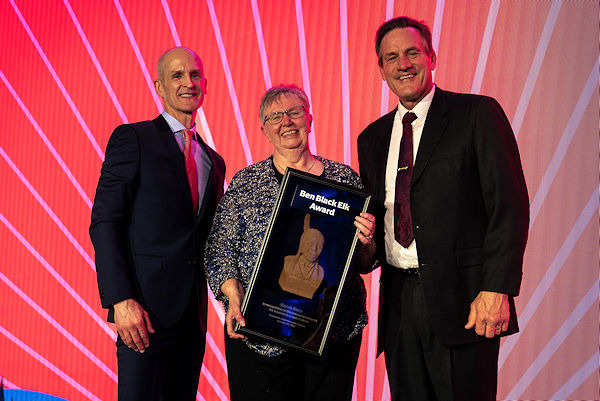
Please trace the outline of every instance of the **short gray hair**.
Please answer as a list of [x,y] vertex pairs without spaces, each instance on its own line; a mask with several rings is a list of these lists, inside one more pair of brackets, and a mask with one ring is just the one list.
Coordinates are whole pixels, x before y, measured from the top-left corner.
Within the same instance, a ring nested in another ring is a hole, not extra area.
[[262,96],[259,108],[259,117],[262,125],[264,123],[265,111],[272,103],[280,99],[284,95],[293,95],[303,102],[306,112],[309,113],[310,109],[308,98],[303,89],[294,84],[280,84],[272,87]]

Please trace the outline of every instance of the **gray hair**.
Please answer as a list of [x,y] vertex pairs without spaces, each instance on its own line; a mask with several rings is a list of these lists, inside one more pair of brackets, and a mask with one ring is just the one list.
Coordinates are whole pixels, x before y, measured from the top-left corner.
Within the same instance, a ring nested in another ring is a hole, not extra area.
[[301,88],[296,85],[292,84],[282,84],[272,87],[262,96],[259,108],[259,117],[262,125],[263,123],[266,109],[274,102],[280,99],[284,95],[293,95],[302,101],[307,113],[310,111],[310,107],[307,95]]

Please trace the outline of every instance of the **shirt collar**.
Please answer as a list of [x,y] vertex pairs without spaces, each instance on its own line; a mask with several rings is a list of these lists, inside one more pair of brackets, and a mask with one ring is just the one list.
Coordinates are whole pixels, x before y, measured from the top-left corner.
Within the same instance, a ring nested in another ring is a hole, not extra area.
[[[164,111],[161,114],[166,121],[170,128],[172,133],[175,133],[183,130],[187,128],[186,127],[174,117],[169,114],[168,112]],[[196,126],[195,123],[190,129],[194,132],[194,136],[196,132]]]
[[436,87],[435,84],[431,91],[411,110],[406,109],[399,101],[398,108],[398,112],[397,114],[399,118],[403,118],[404,114],[410,111],[416,114],[418,119],[426,117],[429,108],[433,99]]

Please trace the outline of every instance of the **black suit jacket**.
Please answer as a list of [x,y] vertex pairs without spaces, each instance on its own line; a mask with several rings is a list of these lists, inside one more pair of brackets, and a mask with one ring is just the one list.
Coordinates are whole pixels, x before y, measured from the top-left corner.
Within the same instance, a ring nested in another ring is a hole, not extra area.
[[[450,347],[483,339],[470,330],[464,329],[469,312],[470,304],[479,292],[485,290],[509,294],[511,314],[507,335],[518,331],[513,299],[519,292],[522,273],[522,261],[528,232],[529,214],[528,196],[515,139],[508,120],[500,106],[494,99],[482,96],[453,93],[437,88],[426,119],[416,158],[411,185],[411,212],[423,287],[432,326],[441,342]],[[365,186],[374,196],[374,212],[378,222],[375,238],[378,243],[382,265],[379,337],[379,353],[385,348],[384,327],[388,309],[394,306],[385,301],[386,281],[391,267],[386,264],[383,227],[386,163],[395,110],[369,125],[358,138],[358,149],[361,177]]]
[[148,311],[154,327],[169,327],[180,319],[190,298],[193,282],[197,283],[201,311],[202,327],[206,328],[206,282],[202,265],[205,240],[208,234],[217,205],[223,191],[225,165],[222,158],[201,141],[201,145],[210,156],[213,165],[198,216],[194,214],[185,168],[184,157],[165,119],[160,115],[154,120],[118,126],[109,139],[92,211],[90,233],[95,250],[97,276],[102,307],[109,308],[109,321],[113,321],[112,304],[128,298],[134,298]]

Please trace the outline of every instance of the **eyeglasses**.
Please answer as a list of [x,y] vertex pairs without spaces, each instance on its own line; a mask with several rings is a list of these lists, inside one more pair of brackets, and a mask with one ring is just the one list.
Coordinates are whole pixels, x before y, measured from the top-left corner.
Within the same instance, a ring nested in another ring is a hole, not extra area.
[[264,118],[263,125],[268,121],[272,125],[276,125],[280,123],[283,119],[285,113],[291,119],[297,119],[303,116],[307,111],[304,106],[296,106],[282,112],[275,112],[270,114]]

